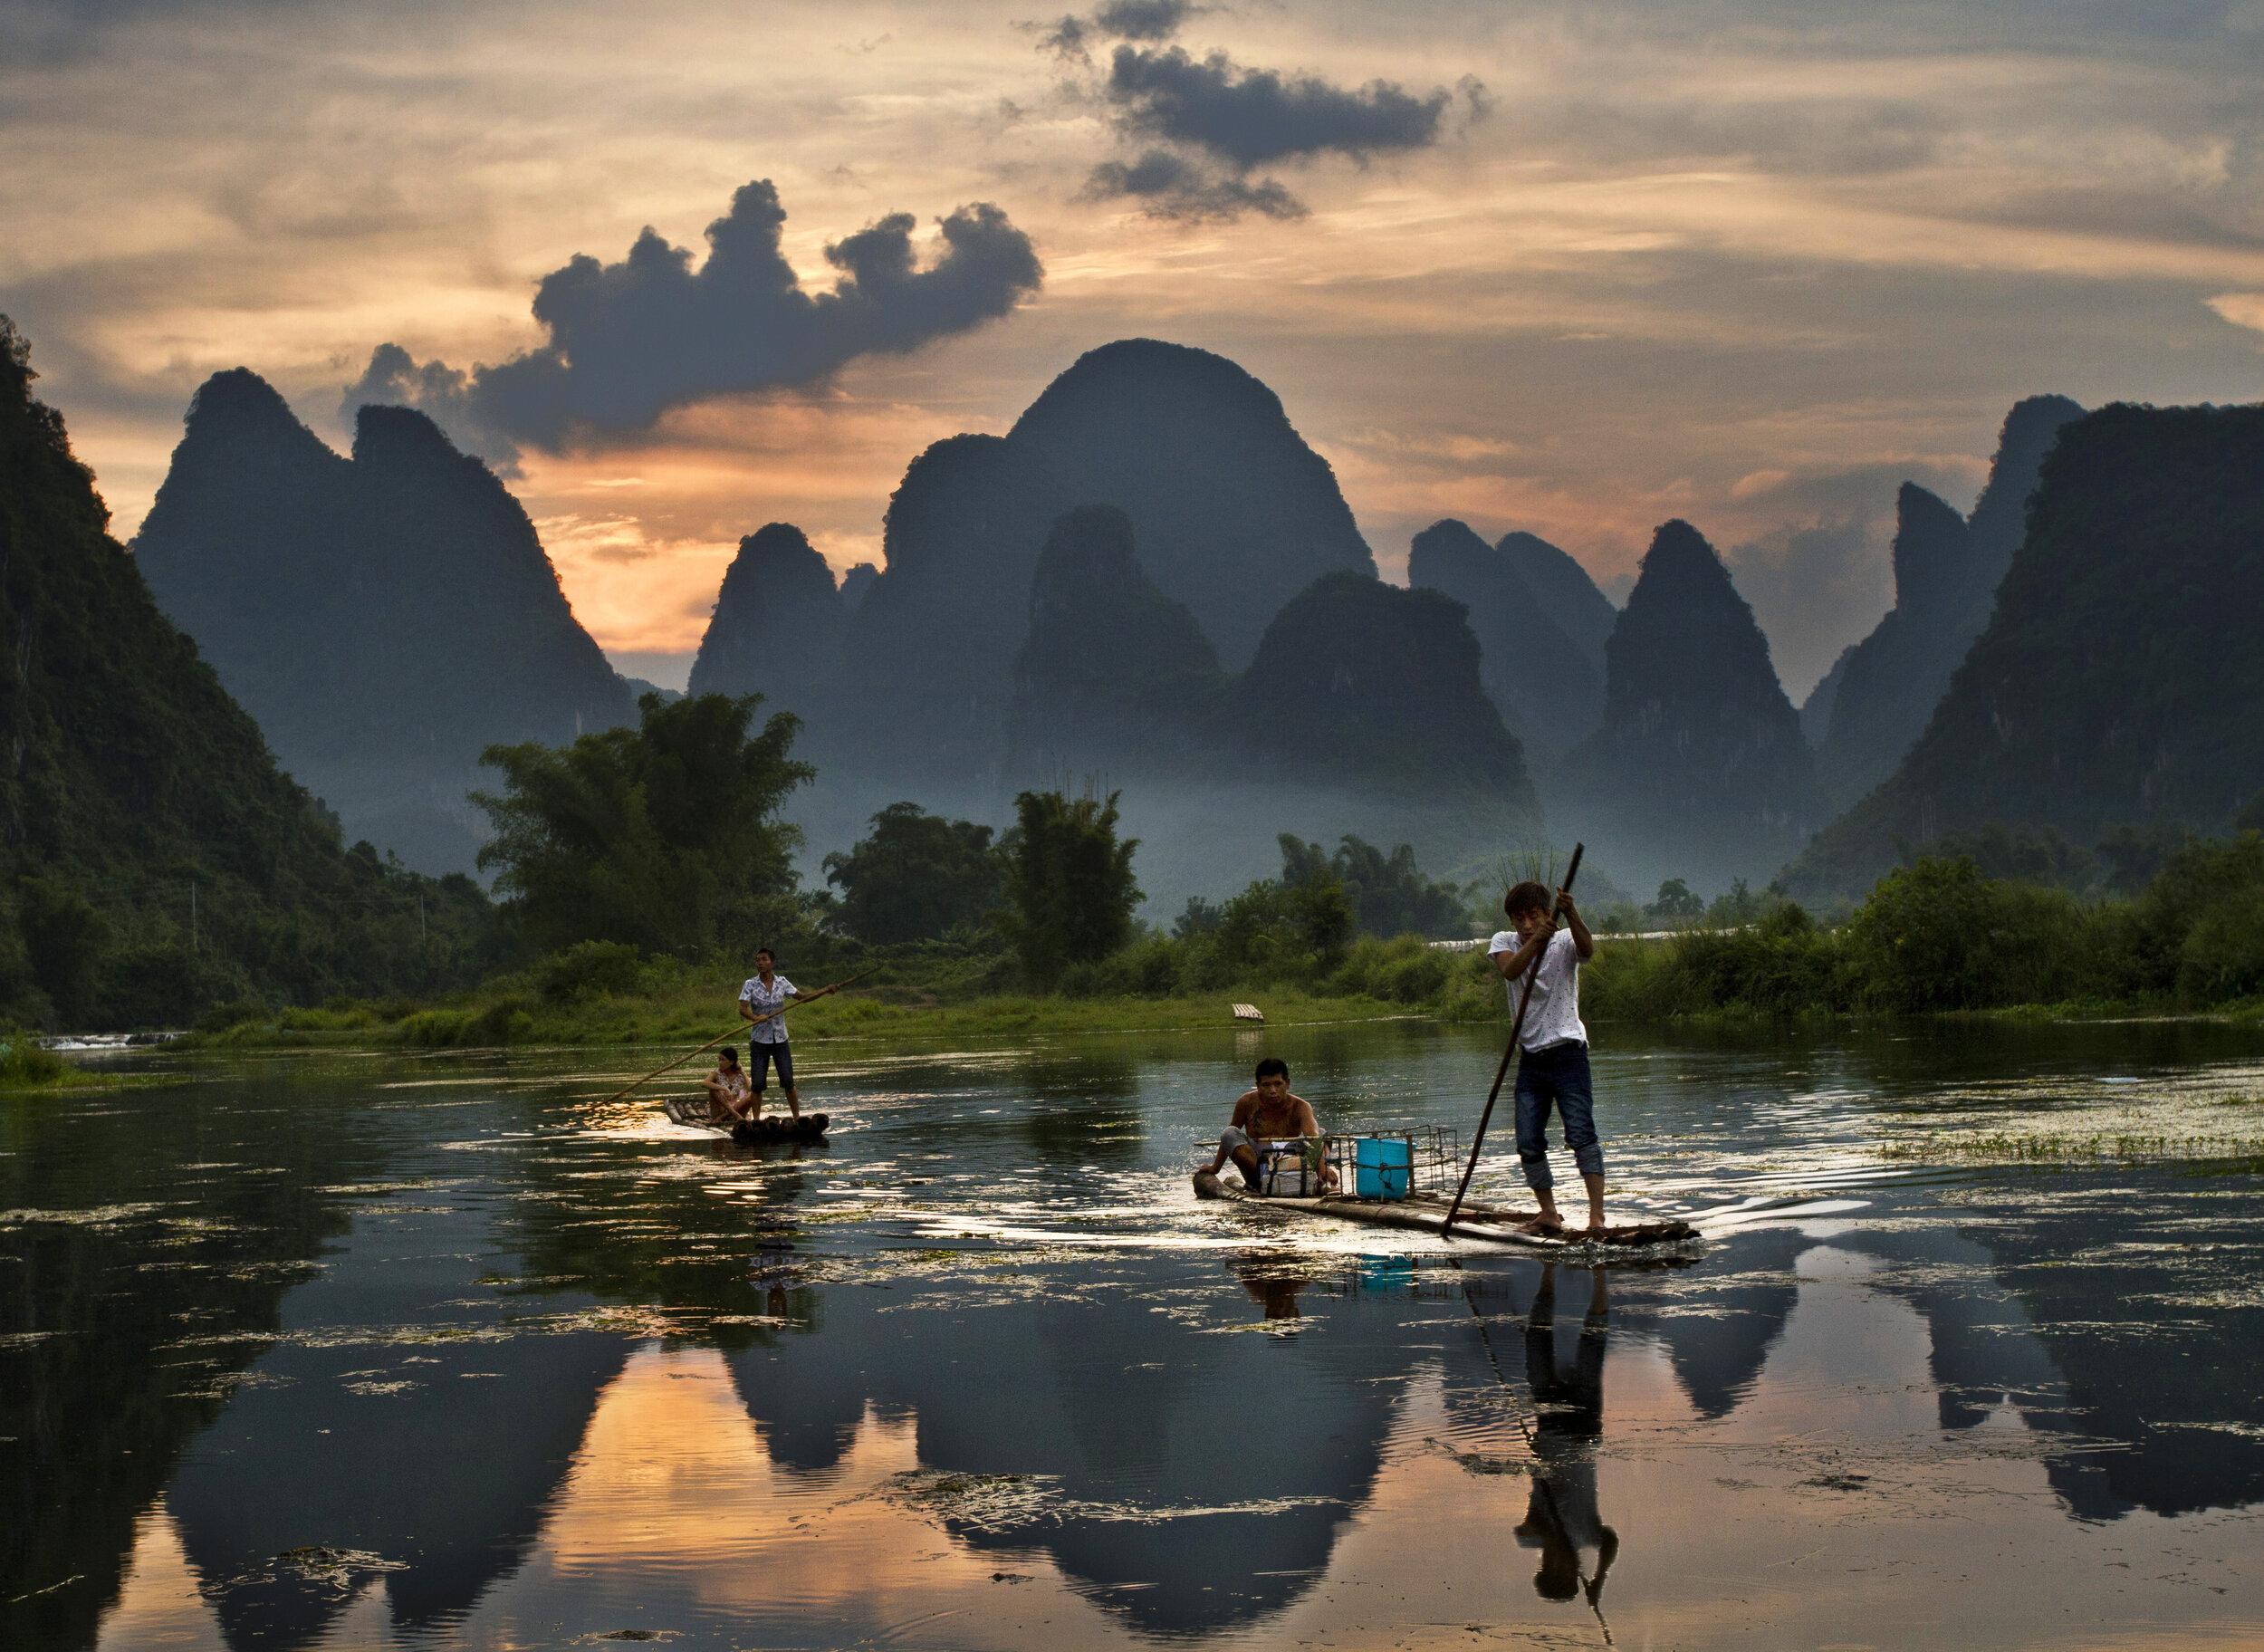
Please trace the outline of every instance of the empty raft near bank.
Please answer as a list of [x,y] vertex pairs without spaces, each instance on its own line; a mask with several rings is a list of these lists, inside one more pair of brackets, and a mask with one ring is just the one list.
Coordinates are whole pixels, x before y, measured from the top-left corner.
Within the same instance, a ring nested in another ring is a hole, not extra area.
[[[1606,1256],[1651,1259],[1692,1251],[1699,1240],[1698,1231],[1685,1221],[1670,1220],[1610,1227],[1601,1236],[1530,1234],[1517,1230],[1538,1216],[1538,1210],[1513,1210],[1465,1201],[1453,1226],[1452,1237],[1552,1253],[1598,1253]],[[1241,1202],[1254,1207],[1444,1235],[1450,1202],[1436,1193],[1416,1192],[1399,1199],[1364,1198],[1335,1195],[1309,1197],[1257,1196],[1237,1183],[1206,1169],[1194,1173],[1194,1185],[1197,1198]]]

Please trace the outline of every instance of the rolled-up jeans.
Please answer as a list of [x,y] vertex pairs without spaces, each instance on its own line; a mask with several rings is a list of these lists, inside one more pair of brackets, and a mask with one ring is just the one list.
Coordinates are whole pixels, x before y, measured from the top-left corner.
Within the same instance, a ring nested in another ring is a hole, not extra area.
[[1603,1175],[1603,1157],[1593,1119],[1592,1086],[1588,1047],[1579,1040],[1567,1040],[1521,1055],[1514,1090],[1517,1146],[1528,1186],[1536,1190],[1551,1189],[1554,1184],[1547,1156],[1546,1128],[1552,1104],[1560,1117],[1565,1147],[1573,1152],[1578,1170],[1584,1175]]
[[[1230,1124],[1223,1130],[1220,1139],[1220,1149],[1231,1164],[1233,1152],[1239,1148],[1249,1148],[1256,1154],[1258,1145],[1242,1129]],[[1252,1173],[1238,1165],[1234,1167],[1241,1171],[1246,1186],[1253,1191],[1261,1190],[1260,1181],[1254,1177]],[[1258,1160],[1262,1168],[1263,1161],[1262,1155]]]

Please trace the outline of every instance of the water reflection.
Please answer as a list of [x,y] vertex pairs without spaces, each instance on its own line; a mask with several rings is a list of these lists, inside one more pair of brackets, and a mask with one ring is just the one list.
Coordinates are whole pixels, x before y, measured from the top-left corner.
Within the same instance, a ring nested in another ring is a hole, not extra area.
[[[1541,1551],[1533,1588],[1543,1599],[1564,1601],[1584,1593],[1590,1606],[1598,1606],[1604,1580],[1618,1551],[1618,1534],[1601,1519],[1597,1503],[1596,1449],[1603,1436],[1603,1381],[1609,1315],[1607,1271],[1589,1269],[1589,1299],[1567,1360],[1556,1320],[1557,1266],[1548,1263],[1527,1321],[1524,1339],[1527,1387],[1536,1415],[1530,1439],[1537,1464],[1526,1519],[1515,1531],[1519,1544]],[[1596,1554],[1593,1576],[1587,1575],[1582,1551]]]
[[[1834,1640],[1853,1621],[1896,1635],[1960,1600],[1956,1639],[1984,1646],[2100,1575],[2102,1545],[2169,1551],[2206,1601],[2182,1606],[2165,1564],[2085,1606],[2100,1621],[2264,1623],[2255,1588],[2224,1568],[2264,1490],[2264,1418],[2247,1371],[2264,1319],[2253,1285],[2264,1205],[2253,1174],[2184,1179],[2158,1170],[1971,1176],[1924,1185],[1835,1167],[1836,1204],[1798,1207],[1719,1239],[1694,1269],[1605,1273],[1195,1205],[1184,1191],[1191,1145],[1247,1063],[1225,1039],[1214,1058],[1130,1053],[898,1062],[837,1079],[845,1129],[830,1149],[752,1149],[561,1116],[556,1075],[390,1096],[364,1079],[255,1072],[14,1133],[0,1234],[5,1521],[0,1642],[86,1647],[130,1574],[109,1642],[133,1647],[194,1619],[215,1647],[549,1644],[637,1624],[703,1646],[900,1639],[939,1646],[1065,1646],[1155,1637],[1384,1644],[1450,1616],[1535,1637],[1595,1633],[1607,1602],[1623,1644]],[[1684,1155],[1758,1161],[1784,1186],[1815,1142],[1847,1139],[1864,1052],[1821,1047],[1791,1053],[1676,1050],[1612,1071],[1634,1199],[1687,1177]],[[1455,1107],[1466,1052],[1395,1032],[1290,1052],[1334,1120]],[[2028,1558],[1984,1600],[1966,1556],[1984,1534]],[[362,1097],[355,1132],[312,1128],[307,1098]]]

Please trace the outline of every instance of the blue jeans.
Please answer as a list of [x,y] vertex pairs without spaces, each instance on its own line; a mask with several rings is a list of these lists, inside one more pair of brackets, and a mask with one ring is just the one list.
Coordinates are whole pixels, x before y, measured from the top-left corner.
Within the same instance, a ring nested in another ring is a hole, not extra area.
[[1552,1104],[1560,1115],[1565,1146],[1572,1152],[1582,1175],[1603,1175],[1603,1157],[1593,1119],[1592,1086],[1588,1049],[1584,1042],[1569,1040],[1521,1055],[1515,1085],[1516,1137],[1520,1158],[1529,1186],[1537,1190],[1554,1187],[1547,1156],[1546,1128]]
[[750,1041],[748,1070],[753,1093],[759,1097],[764,1092],[769,1063],[775,1061],[780,1082],[784,1090],[795,1089],[791,1059],[789,1045],[783,1042],[770,1043]]

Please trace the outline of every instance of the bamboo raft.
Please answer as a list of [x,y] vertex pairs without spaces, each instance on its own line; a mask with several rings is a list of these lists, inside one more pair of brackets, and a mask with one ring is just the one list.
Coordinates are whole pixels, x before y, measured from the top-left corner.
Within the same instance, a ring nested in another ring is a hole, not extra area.
[[[1699,1238],[1698,1231],[1684,1221],[1674,1220],[1608,1227],[1600,1237],[1575,1232],[1559,1235],[1524,1234],[1517,1229],[1538,1217],[1539,1210],[1514,1210],[1465,1202],[1453,1227],[1453,1236],[1554,1253],[1607,1249],[1624,1255],[1640,1251],[1653,1254],[1689,1245]],[[1402,1199],[1386,1200],[1332,1195],[1311,1197],[1257,1196],[1238,1183],[1206,1169],[1194,1172],[1194,1186],[1197,1198],[1241,1202],[1255,1207],[1442,1234],[1450,1201],[1435,1193],[1415,1192]]]
[[675,1124],[706,1130],[742,1145],[806,1144],[824,1141],[830,1124],[830,1116],[820,1112],[797,1118],[777,1115],[724,1124],[710,1117],[708,1098],[704,1093],[696,1096],[667,1097],[657,1105]]

